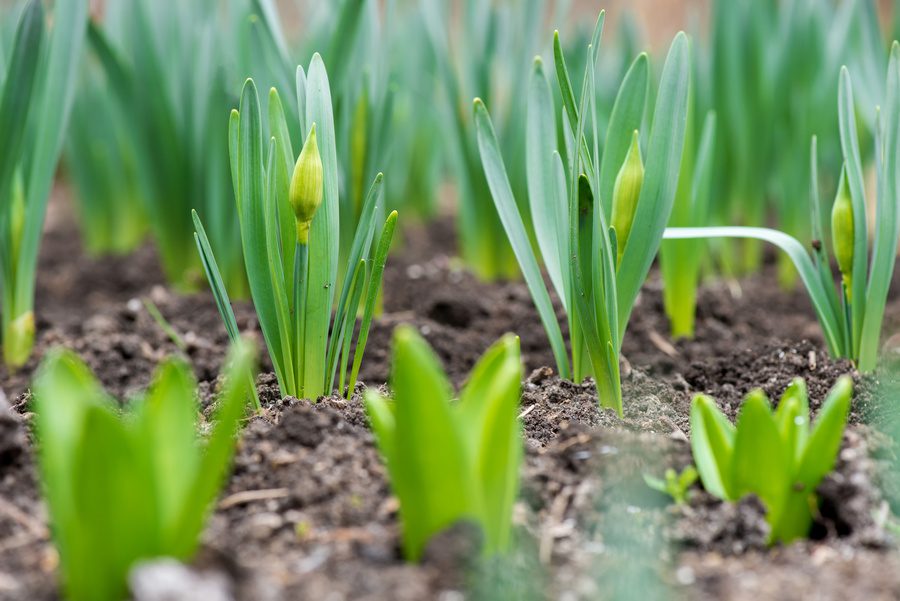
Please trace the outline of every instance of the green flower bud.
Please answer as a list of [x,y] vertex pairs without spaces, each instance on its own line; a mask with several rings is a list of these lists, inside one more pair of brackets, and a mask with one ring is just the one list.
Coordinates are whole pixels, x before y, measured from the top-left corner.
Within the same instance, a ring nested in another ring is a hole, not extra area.
[[13,368],[18,368],[23,366],[30,356],[34,344],[35,332],[35,323],[33,311],[27,311],[10,322],[3,338],[3,356],[5,364]]
[[848,300],[850,296],[854,251],[854,218],[851,197],[845,175],[842,174],[841,180],[832,210],[832,234],[835,257],[844,280]]
[[639,143],[639,134],[635,129],[630,148],[616,179],[614,186],[611,225],[616,230],[617,246],[617,264],[620,262],[631,230],[644,178],[644,168]]
[[289,192],[289,200],[296,219],[297,241],[304,245],[308,243],[310,224],[322,201],[324,182],[323,166],[316,141],[316,126],[314,122],[297,160],[291,180]]

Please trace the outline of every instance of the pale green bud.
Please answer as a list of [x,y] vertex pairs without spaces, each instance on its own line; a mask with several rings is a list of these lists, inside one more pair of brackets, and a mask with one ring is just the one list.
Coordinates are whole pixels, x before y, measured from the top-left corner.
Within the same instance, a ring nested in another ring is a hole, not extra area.
[[631,230],[644,178],[644,168],[639,143],[639,134],[635,129],[628,153],[616,178],[613,191],[613,199],[611,223],[616,232],[617,246],[617,264],[620,262]]
[[316,140],[316,127],[315,122],[311,128],[296,163],[291,180],[289,192],[289,200],[296,219],[297,235],[297,241],[302,244],[308,244],[310,224],[323,199],[324,178],[323,167]]
[[832,235],[835,257],[844,280],[848,299],[850,298],[850,293],[854,253],[854,219],[851,196],[845,175],[842,175],[838,191],[832,210]]
[[18,368],[23,366],[30,356],[33,348],[35,336],[35,323],[33,311],[27,311],[10,322],[2,342],[4,363],[12,368]]

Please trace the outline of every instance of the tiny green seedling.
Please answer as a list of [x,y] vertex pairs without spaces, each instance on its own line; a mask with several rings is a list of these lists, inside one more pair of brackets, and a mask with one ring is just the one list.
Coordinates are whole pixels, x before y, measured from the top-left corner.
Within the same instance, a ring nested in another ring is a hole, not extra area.
[[491,347],[475,366],[455,404],[453,390],[432,350],[410,326],[400,326],[394,333],[391,384],[394,395],[393,401],[369,391],[365,398],[370,421],[387,466],[393,491],[399,500],[404,552],[409,561],[418,561],[430,537],[460,520],[469,520],[482,527],[485,554],[502,553],[508,549],[511,536],[512,507],[518,492],[519,470],[523,452],[518,415],[522,370],[518,339],[509,334]]
[[[298,158],[293,153],[285,109],[274,87],[268,97],[268,129],[272,137],[265,145],[260,101],[252,78],[244,86],[239,110],[232,111],[229,134],[232,173],[238,212],[245,265],[252,298],[283,395],[314,399],[333,391],[335,376],[339,372],[339,390],[352,393],[358,375],[397,218],[396,210],[387,217],[375,248],[376,209],[381,197],[382,174],[378,174],[367,195],[350,249],[338,302],[334,305],[339,263],[340,213],[334,125],[327,72],[320,56],[315,54],[307,73],[300,67],[297,72],[297,93],[306,109],[301,121],[305,142]],[[219,310],[232,340],[239,335],[225,286],[204,228],[195,212],[194,219],[197,246]],[[348,381],[347,377],[355,320],[365,292],[365,304]]]
[[127,574],[136,561],[166,556],[186,560],[194,554],[208,511],[224,480],[235,449],[235,436],[251,395],[252,369],[255,354],[250,346],[241,344],[232,349],[215,423],[205,444],[198,444],[196,383],[188,366],[177,360],[168,360],[158,370],[147,393],[131,401],[124,415],[83,363],[68,351],[56,351],[45,360],[36,378],[34,393],[35,426],[39,444],[39,463],[55,541],[60,557],[63,586],[68,598],[74,601],[118,601],[125,597]]
[[731,424],[709,396],[695,395],[691,410],[691,444],[695,462],[704,486],[710,494],[727,501],[736,501],[749,494],[755,494],[765,504],[770,529],[769,541],[787,543],[808,534],[817,505],[816,489],[825,476],[833,469],[848,416],[852,394],[852,379],[843,375],[834,386],[819,411],[815,424],[811,426],[807,391],[803,379],[797,379],[787,388],[774,412],[766,395],[760,390],[752,391],[745,399],[735,426]]
[[675,198],[686,127],[690,82],[688,37],[680,32],[672,42],[661,76],[646,153],[642,155],[639,133],[649,101],[649,60],[646,54],[639,55],[625,75],[609,120],[602,151],[595,97],[585,91],[595,89],[594,71],[605,14],[601,12],[587,54],[580,107],[577,103],[557,35],[554,46],[557,77],[563,102],[563,144],[559,143],[556,121],[559,114],[541,59],[535,60],[528,89],[528,116],[526,127],[527,190],[540,255],[569,320],[571,360],[533,247],[516,201],[490,115],[483,101],[475,99],[474,110],[482,164],[496,207],[550,341],[560,376],[578,381],[591,374],[597,386],[600,403],[623,414],[619,359],[624,333],[640,289],[656,256]]
[[687,502],[689,490],[697,480],[699,475],[694,466],[688,466],[679,474],[672,468],[666,469],[664,480],[644,473],[643,478],[648,487],[655,490],[670,496],[676,504],[681,505]]
[[[874,233],[867,224],[867,198],[857,123],[857,111],[849,70],[841,69],[838,99],[840,136],[844,163],[832,212],[832,249],[841,274],[841,282],[837,287],[833,278],[819,206],[816,139],[812,139],[811,180],[813,243],[809,251],[796,239],[780,231],[755,227],[669,228],[665,233],[666,239],[714,238],[748,238],[762,240],[776,245],[790,257],[808,292],[832,356],[852,359],[861,371],[870,372],[876,367],[886,300],[894,269],[900,232],[900,216],[897,163],[900,156],[900,44],[893,42],[888,69],[884,110],[876,110],[874,144],[877,183]],[[870,259],[869,240],[873,241]]]

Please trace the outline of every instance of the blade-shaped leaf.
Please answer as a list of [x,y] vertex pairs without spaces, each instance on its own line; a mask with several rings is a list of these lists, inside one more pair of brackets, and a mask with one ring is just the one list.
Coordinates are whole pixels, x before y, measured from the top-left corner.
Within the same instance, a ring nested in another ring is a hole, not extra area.
[[731,467],[734,446],[735,430],[733,426],[716,406],[713,399],[704,395],[698,395],[693,398],[690,417],[691,427],[691,445],[693,457],[705,488],[713,495],[726,500],[735,500],[730,487],[732,482]]
[[480,98],[474,101],[474,110],[478,142],[483,167],[497,211],[512,246],[550,342],[560,375],[567,379],[570,373],[566,349],[549,294],[545,285],[514,197],[508,178],[492,123],[486,108]]
[[654,121],[648,144],[645,176],[634,218],[634,224],[625,248],[618,270],[617,294],[618,302],[619,346],[636,298],[655,257],[671,212],[677,186],[687,121],[687,105],[690,82],[690,60],[688,40],[684,33],[679,33],[672,43],[664,66],[654,113]]

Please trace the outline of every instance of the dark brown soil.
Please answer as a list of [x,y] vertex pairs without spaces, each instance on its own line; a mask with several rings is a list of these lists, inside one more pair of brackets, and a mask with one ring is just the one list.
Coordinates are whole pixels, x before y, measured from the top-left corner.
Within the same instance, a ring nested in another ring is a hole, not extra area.
[[[460,385],[481,353],[505,331],[521,336],[526,372],[521,409],[526,451],[521,496],[514,515],[518,545],[507,561],[471,566],[478,534],[461,524],[433,541],[421,566],[405,564],[400,554],[397,508],[357,394],[349,402],[331,397],[316,404],[280,397],[273,375],[264,372],[257,383],[267,411],[247,424],[229,482],[210,521],[198,566],[226,575],[235,599],[458,599],[492,599],[874,599],[900,597],[900,562],[885,528],[889,507],[878,485],[883,484],[892,503],[897,485],[891,475],[897,452],[885,436],[862,422],[869,416],[895,413],[879,400],[879,382],[862,378],[836,471],[820,486],[821,509],[810,540],[768,550],[763,510],[753,498],[734,505],[720,503],[695,486],[688,504],[679,508],[643,484],[642,473],[661,475],[667,466],[681,469],[690,463],[688,406],[692,393],[709,393],[733,417],[745,392],[760,386],[775,398],[794,376],[807,378],[814,412],[834,380],[852,366],[828,358],[803,291],[786,293],[776,288],[772,269],[731,286],[712,282],[701,289],[696,340],[670,342],[657,279],[652,276],[641,295],[626,337],[623,368],[625,419],[598,407],[592,383],[573,384],[556,378],[546,338],[522,283],[484,285],[457,266],[445,225],[412,232],[386,272],[385,313],[374,323],[361,378],[368,386],[382,386],[388,378],[391,331],[399,323],[413,323],[435,348],[455,384]],[[209,295],[178,296],[164,286],[151,246],[128,258],[93,260],[83,257],[68,219],[51,220],[43,250],[38,291],[38,345],[35,359],[18,374],[0,370],[0,388],[14,409],[0,409],[0,600],[58,599],[55,576],[58,560],[50,544],[28,433],[28,386],[39,358],[51,347],[63,343],[83,356],[114,395],[126,396],[144,387],[160,358],[177,351],[186,355],[201,383],[202,399],[208,404],[228,340]],[[183,341],[183,351],[148,314],[141,299],[152,299]],[[235,307],[242,330],[256,331],[251,306],[241,302]],[[889,304],[886,339],[900,320],[900,302]]]

